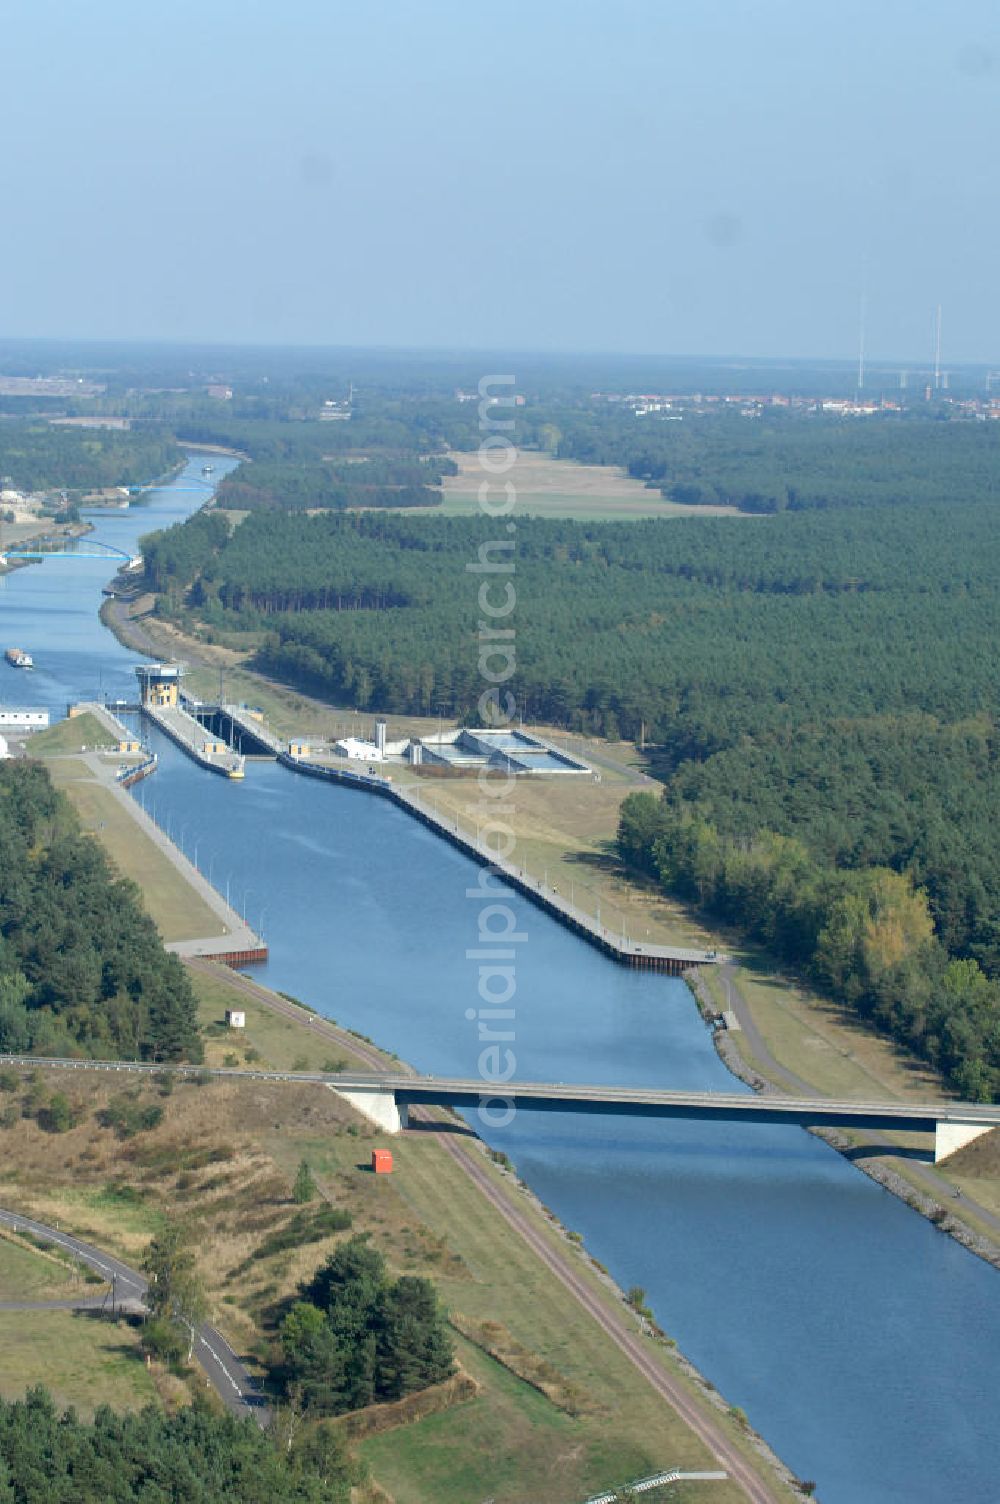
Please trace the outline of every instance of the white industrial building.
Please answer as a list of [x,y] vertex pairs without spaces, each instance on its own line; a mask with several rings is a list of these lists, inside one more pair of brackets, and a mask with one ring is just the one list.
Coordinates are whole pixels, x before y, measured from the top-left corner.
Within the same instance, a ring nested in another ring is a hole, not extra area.
[[334,750],[336,754],[352,760],[358,760],[372,763],[383,762],[390,758],[401,758],[405,756],[410,745],[409,738],[389,743],[386,738],[386,722],[380,719],[375,721],[375,741],[368,741],[350,736],[334,742]]
[[381,760],[382,755],[374,743],[369,742],[353,737],[346,737],[335,742],[334,749],[337,754],[352,760],[375,761]]
[[578,758],[523,729],[459,728],[422,737],[389,742],[386,737],[386,721],[377,719],[374,726],[374,741],[349,736],[335,742],[333,750],[339,756],[371,765],[407,760],[412,764],[467,772],[486,767],[501,768],[509,774],[570,774],[592,776],[591,768]]
[[20,731],[33,731],[48,728],[50,716],[48,709],[34,708],[0,707],[0,729]]

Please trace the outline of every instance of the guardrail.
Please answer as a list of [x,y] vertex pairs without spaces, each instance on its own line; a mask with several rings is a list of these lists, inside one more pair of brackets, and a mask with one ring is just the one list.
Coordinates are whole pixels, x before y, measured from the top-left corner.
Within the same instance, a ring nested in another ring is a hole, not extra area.
[[661,1486],[680,1481],[725,1481],[729,1475],[723,1471],[683,1471],[675,1467],[622,1486],[616,1490],[607,1491],[595,1496],[591,1496],[584,1504],[613,1504],[624,1495],[642,1494]]

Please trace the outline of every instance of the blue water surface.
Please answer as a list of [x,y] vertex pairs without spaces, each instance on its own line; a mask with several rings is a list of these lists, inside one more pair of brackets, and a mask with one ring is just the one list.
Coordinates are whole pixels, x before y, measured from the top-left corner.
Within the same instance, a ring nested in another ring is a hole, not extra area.
[[[488,1136],[515,1161],[518,1171],[623,1285],[641,1284],[660,1322],[733,1405],[738,1405],[799,1476],[815,1479],[825,1504],[931,1504],[998,1499],[995,1395],[1000,1377],[998,1275],[797,1127],[612,1119],[521,1111],[511,1125]],[[206,774],[154,733],[162,765],[136,792],[255,926],[263,926],[272,952],[260,979],[302,998],[429,1072],[477,1074],[477,963],[465,953],[478,944],[479,869],[400,810],[364,794],[296,776],[273,763],[250,763],[243,784]],[[514,893],[505,896],[527,938],[517,949],[513,1048],[520,1078],[735,1090],[683,982],[620,968]],[[0,580],[0,644],[26,647],[39,665],[33,676],[0,666],[0,700],[42,702],[61,715],[67,702],[98,693],[133,696],[135,661],[96,620],[101,586],[114,570],[99,562],[54,560]],[[188,514],[199,497],[167,488],[144,509],[99,516],[97,535],[129,549],[141,533]]]

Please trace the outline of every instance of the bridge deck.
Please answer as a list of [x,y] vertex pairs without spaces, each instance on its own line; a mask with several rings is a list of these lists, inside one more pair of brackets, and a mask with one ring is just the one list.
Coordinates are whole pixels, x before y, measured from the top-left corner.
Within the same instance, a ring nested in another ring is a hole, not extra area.
[[729,1093],[713,1093],[612,1086],[533,1082],[490,1083],[481,1079],[425,1076],[391,1073],[261,1071],[248,1069],[126,1061],[106,1061],[9,1055],[0,1057],[2,1064],[27,1068],[54,1067],[88,1071],[151,1073],[167,1069],[177,1074],[322,1084],[343,1091],[392,1094],[402,1104],[474,1106],[494,1094],[527,1108],[613,1112],[740,1121],[788,1121],[807,1126],[853,1125],[860,1127],[888,1126],[901,1130],[931,1131],[940,1123],[978,1124],[985,1128],[1000,1126],[1000,1106],[953,1101],[913,1103],[901,1101],[860,1101]]

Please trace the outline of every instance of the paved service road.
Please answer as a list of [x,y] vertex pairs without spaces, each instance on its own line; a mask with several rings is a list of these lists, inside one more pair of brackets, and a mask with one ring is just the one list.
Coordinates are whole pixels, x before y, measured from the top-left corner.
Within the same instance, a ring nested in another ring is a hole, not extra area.
[[455,1136],[443,1132],[439,1137],[443,1148],[457,1161],[487,1199],[585,1309],[648,1382],[690,1428],[754,1504],[776,1504],[776,1492],[754,1468],[711,1416],[696,1400],[689,1389],[657,1360],[651,1342],[634,1331],[630,1321],[621,1310],[606,1303],[566,1255],[553,1245],[540,1228],[500,1190],[484,1165],[477,1163],[475,1153],[455,1141]]
[[[726,987],[728,1001],[749,1044],[750,1053],[759,1070],[765,1073],[777,1091],[779,1083],[792,1092],[806,1096],[816,1096],[816,1087],[779,1063],[770,1050],[753,1017],[752,1011],[740,989],[737,976],[731,963],[725,962],[718,969]],[[961,1220],[961,1213],[951,1203],[958,1194],[954,1186],[930,1164],[915,1160],[908,1160],[907,1172],[927,1194]],[[871,1158],[897,1156],[900,1148],[892,1139],[875,1129],[864,1130],[863,1148],[869,1148]],[[1000,1217],[966,1193],[963,1200],[971,1215],[989,1229],[995,1242],[1000,1231]]]
[[101,1310],[107,1300],[106,1296],[80,1296],[72,1298],[42,1300],[0,1301],[0,1312],[17,1311],[66,1310],[74,1311],[93,1310]]
[[[251,1417],[264,1428],[269,1419],[269,1413],[263,1396],[243,1364],[221,1333],[205,1323],[198,1330],[194,1354],[205,1375],[228,1409],[238,1416]],[[72,1235],[10,1210],[0,1209],[0,1224],[64,1248],[110,1283],[114,1276],[116,1301],[145,1308],[147,1283],[144,1276],[114,1256]],[[77,1306],[87,1303],[73,1302]]]

